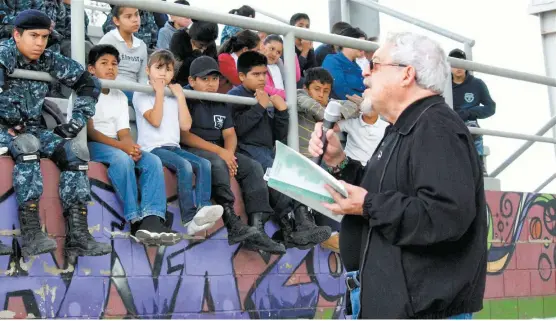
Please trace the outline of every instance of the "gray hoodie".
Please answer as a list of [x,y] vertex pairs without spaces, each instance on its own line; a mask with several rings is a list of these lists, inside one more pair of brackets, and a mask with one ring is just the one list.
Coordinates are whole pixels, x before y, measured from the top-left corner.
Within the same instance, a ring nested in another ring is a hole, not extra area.
[[[323,121],[326,106],[322,106],[319,102],[310,97],[306,90],[302,89],[297,89],[297,96],[298,120],[299,142],[299,152],[307,157],[311,157],[308,151],[308,143],[312,132],[313,132],[315,123]],[[359,109],[356,104],[348,100],[338,100],[342,106],[341,112],[342,114],[342,119],[357,118],[360,114]]]
[[158,38],[156,47],[159,49],[169,49],[171,39],[174,34],[177,30],[170,21],[167,21],[164,26],[164,27],[159,30]]
[[119,72],[116,80],[124,80],[142,84],[146,84],[148,79],[146,71],[148,56],[146,44],[141,40],[133,36],[133,43],[132,48],[128,47],[117,29],[114,29],[104,35],[99,42],[99,44],[109,44],[114,46],[118,50],[120,55]]

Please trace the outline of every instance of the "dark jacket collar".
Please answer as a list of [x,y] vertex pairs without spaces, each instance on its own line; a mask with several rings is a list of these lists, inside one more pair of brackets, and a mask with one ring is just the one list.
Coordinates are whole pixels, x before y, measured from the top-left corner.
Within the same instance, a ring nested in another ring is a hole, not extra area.
[[404,135],[408,135],[419,119],[423,113],[431,107],[438,104],[445,104],[445,101],[443,97],[439,95],[434,95],[419,99],[408,106],[401,114],[396,122],[393,126],[397,129],[400,134]]

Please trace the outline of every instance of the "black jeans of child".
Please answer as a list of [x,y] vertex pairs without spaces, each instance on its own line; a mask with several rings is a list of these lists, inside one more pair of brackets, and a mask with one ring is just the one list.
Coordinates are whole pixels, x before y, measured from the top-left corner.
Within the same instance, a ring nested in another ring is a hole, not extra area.
[[[268,213],[272,215],[274,211],[270,208],[268,193],[263,171],[261,165],[244,155],[237,153],[235,154],[239,168],[235,177],[241,188],[247,216],[254,213]],[[232,206],[235,202],[235,198],[231,189],[229,169],[225,161],[216,154],[211,152],[195,148],[189,148],[188,151],[211,162],[212,190],[212,196],[216,203],[223,206],[228,205]]]
[[[274,156],[273,151],[265,147],[240,144],[239,147],[240,153],[244,154],[262,165],[264,171],[273,166]],[[269,187],[270,204],[279,218],[286,215],[302,204],[281,193]]]

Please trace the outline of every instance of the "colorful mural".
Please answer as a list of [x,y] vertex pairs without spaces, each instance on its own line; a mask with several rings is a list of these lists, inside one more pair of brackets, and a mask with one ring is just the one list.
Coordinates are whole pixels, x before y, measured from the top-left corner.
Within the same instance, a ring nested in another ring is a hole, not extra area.
[[[114,250],[111,256],[79,258],[76,262],[66,262],[62,254],[64,227],[56,186],[58,172],[52,163],[44,160],[41,165],[45,179],[45,192],[40,203],[41,217],[48,233],[58,241],[59,248],[55,254],[45,254],[25,260],[16,255],[10,257],[0,256],[0,312],[0,317],[28,317],[49,318],[84,317],[97,318],[122,317],[161,318],[239,318],[243,319],[286,318],[341,318],[344,287],[342,264],[338,255],[319,247],[309,250],[290,249],[285,255],[263,256],[256,252],[244,250],[238,245],[228,246],[227,233],[221,223],[208,232],[170,247],[147,248],[129,239],[129,227],[124,223],[121,206],[108,182],[103,165],[92,164],[90,174],[94,201],[89,206],[89,228],[95,238],[106,241],[111,240]],[[6,235],[18,233],[15,196],[11,184],[11,160],[0,158],[0,167],[3,173],[0,185],[0,212],[4,216],[0,223],[0,237],[5,244],[12,244],[17,253],[20,248],[19,240]],[[169,202],[168,215],[174,229],[184,233],[184,229],[173,217],[179,214],[175,203],[175,178],[167,172]],[[269,222],[265,228],[271,236],[277,228]],[[237,213],[244,213],[241,200],[236,205]]]
[[[41,166],[45,180],[45,192],[41,200],[40,216],[47,232],[58,241],[59,248],[55,253],[24,259],[19,256],[18,229],[15,197],[11,183],[12,160],[0,156],[0,212],[4,216],[0,222],[0,239],[6,244],[11,244],[17,253],[13,257],[0,256],[0,318],[66,318],[75,317],[98,318],[128,317],[133,318],[230,318],[253,319],[278,318],[343,318],[344,271],[339,256],[318,246],[310,250],[291,249],[284,255],[266,256],[227,244],[226,232],[221,223],[209,231],[170,247],[146,248],[129,239],[129,227],[124,223],[121,206],[109,183],[104,166],[92,163],[89,173],[94,198],[90,205],[89,229],[95,238],[112,243],[114,250],[111,256],[80,258],[75,262],[66,262],[62,254],[64,230],[61,208],[57,193],[58,171],[50,161],[42,161]],[[488,270],[485,309],[477,314],[478,318],[556,317],[556,199],[555,195],[505,192],[487,192],[489,223],[489,239]],[[167,171],[168,216],[174,229],[184,232],[183,227],[172,218],[178,214],[175,202],[175,178]],[[271,223],[266,224],[267,233],[272,234],[277,228]],[[235,207],[238,213],[244,213],[240,197]]]

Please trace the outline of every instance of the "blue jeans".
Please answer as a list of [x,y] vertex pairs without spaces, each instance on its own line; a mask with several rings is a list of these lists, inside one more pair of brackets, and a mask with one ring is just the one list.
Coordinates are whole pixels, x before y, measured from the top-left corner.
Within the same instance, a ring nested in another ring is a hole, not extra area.
[[[177,147],[164,146],[152,150],[152,153],[160,158],[162,164],[177,175],[178,187],[178,198],[182,223],[187,223],[192,220],[196,213],[196,209],[199,209],[204,206],[211,205],[211,162]],[[193,197],[193,172],[197,178]]]
[[[138,162],[134,162],[132,158],[121,150],[105,144],[90,141],[88,145],[92,161],[99,162],[108,165],[108,175],[117,194],[123,203],[124,211],[124,216],[127,221],[133,222],[141,219],[147,216],[155,215],[165,219],[166,207],[166,198],[163,168],[160,159],[151,153],[143,152],[141,158]],[[138,203],[138,189],[137,185],[136,168],[139,172],[139,184],[141,191],[141,202],[139,207]]]
[[473,314],[471,313],[463,313],[461,314],[449,317],[447,318],[450,319],[472,319]]
[[[483,137],[482,135],[472,135],[472,136],[474,140],[474,144],[477,151],[480,156],[484,156],[484,152]],[[465,122],[466,126],[471,127],[480,128],[477,121],[467,121]]]
[[[359,314],[361,305],[360,304],[360,286],[358,283],[358,286],[354,288],[354,289],[350,291],[350,299],[352,310],[352,319],[357,319]],[[357,280],[359,279],[359,271],[351,271],[346,273],[346,277],[351,277]]]

